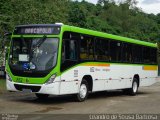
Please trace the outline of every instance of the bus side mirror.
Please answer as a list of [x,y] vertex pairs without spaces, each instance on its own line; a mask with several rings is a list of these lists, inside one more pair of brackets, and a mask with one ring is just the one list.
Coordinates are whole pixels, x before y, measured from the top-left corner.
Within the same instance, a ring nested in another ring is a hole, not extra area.
[[4,34],[4,37],[9,36],[11,36],[13,34],[8,32]]

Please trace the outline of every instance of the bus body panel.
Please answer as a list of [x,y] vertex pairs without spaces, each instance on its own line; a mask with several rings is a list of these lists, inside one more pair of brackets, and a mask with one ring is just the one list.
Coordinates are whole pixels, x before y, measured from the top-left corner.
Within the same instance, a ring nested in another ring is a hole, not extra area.
[[[92,77],[93,83],[93,87],[92,92],[109,90],[120,89],[131,88],[133,80],[134,74],[138,74],[140,78],[140,86],[149,86],[155,83],[156,82],[157,72],[156,70],[143,70],[144,65],[119,65],[111,64],[108,66],[102,66],[98,64],[98,66],[88,65],[91,63],[85,63],[87,64],[82,64],[72,68],[63,73],[58,77],[56,77],[55,81],[51,84],[29,84],[21,83],[11,82],[7,79],[7,90],[12,91],[19,91],[15,88],[14,84],[24,85],[35,86],[41,86],[41,89],[37,93],[47,94],[58,95],[70,94],[74,94],[78,93],[80,84],[82,80],[85,75],[89,75]],[[157,67],[159,66],[154,66]]]
[[[143,69],[144,65],[127,65],[111,64],[108,66],[102,66],[104,67],[97,65],[99,66],[89,66],[90,63],[85,63],[87,64],[83,64],[76,66],[76,67],[65,72],[61,75],[61,81],[60,94],[71,94],[78,93],[78,89],[84,76],[86,75],[90,75],[92,77],[93,83],[93,92],[100,91],[109,90],[120,89],[131,88],[132,86],[133,79],[135,74],[139,75],[140,79],[140,86],[149,86],[155,83],[156,81],[157,74],[157,70],[145,70]],[[156,68],[157,68],[157,66],[153,66]],[[75,72],[76,70],[76,74]]]
[[60,90],[60,94],[71,94],[78,93],[79,83],[79,78],[74,75],[75,74],[74,71],[79,69],[75,68],[72,68],[74,69],[71,69],[61,75],[61,81]]

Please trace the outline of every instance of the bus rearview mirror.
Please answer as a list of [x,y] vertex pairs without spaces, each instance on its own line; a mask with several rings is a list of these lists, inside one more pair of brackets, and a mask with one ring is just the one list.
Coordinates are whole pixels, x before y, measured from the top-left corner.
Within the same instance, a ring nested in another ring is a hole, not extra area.
[[6,37],[10,37],[12,34],[13,33],[8,32],[4,34],[4,39]]

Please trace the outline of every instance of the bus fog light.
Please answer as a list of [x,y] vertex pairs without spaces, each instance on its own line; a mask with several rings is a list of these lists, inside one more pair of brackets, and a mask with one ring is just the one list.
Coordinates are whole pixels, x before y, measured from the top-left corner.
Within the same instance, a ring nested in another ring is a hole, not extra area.
[[55,73],[54,75],[52,75],[48,81],[47,80],[46,84],[50,84],[53,83],[54,79],[55,81],[56,75]]
[[6,73],[6,78],[7,80],[12,82],[12,80],[8,73]]

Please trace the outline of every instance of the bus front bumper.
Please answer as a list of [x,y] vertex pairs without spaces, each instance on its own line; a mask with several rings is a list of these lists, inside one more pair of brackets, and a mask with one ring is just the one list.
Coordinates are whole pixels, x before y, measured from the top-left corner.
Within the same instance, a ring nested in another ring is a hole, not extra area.
[[32,93],[37,93],[46,94],[55,95],[59,95],[59,90],[60,82],[55,82],[51,84],[40,84],[42,85],[38,84],[28,84],[20,83],[12,82],[8,80],[6,80],[7,82],[6,81],[6,86],[8,91],[16,91],[14,92],[19,91],[23,91],[21,92],[30,91]]

